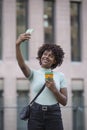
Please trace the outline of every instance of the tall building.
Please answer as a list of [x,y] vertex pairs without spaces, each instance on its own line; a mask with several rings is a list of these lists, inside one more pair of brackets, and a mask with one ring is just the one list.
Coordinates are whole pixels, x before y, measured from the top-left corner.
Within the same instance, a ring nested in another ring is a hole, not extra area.
[[27,64],[33,68],[39,69],[40,65],[36,59],[37,55],[37,51],[40,46],[45,43],[53,44],[57,44],[61,45],[64,50],[65,54],[65,58],[63,63],[61,67],[55,69],[58,71],[62,71],[66,76],[67,81],[68,97],[68,103],[66,107],[61,106],[62,114],[63,121],[65,130],[87,130],[87,122],[86,124],[87,116],[87,91],[86,87],[87,83],[87,73],[86,69],[87,65],[87,23],[86,18],[87,20],[87,0],[0,0],[0,130],[24,130],[27,126],[27,122],[21,121],[19,118],[19,113],[21,108],[26,104],[28,104],[32,97],[32,94],[30,90],[30,86],[29,81],[25,78],[18,65],[16,58],[15,44],[17,38],[19,34],[25,32],[27,28],[34,28],[34,32],[32,34],[31,40],[27,41],[21,45],[21,49],[25,60]]

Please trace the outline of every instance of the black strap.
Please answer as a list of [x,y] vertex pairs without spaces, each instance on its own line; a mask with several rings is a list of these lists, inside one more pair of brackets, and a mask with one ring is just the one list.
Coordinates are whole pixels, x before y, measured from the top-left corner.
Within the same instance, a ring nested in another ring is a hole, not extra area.
[[33,104],[36,99],[44,89],[45,87],[45,83],[43,86],[34,98],[30,103],[30,106]]

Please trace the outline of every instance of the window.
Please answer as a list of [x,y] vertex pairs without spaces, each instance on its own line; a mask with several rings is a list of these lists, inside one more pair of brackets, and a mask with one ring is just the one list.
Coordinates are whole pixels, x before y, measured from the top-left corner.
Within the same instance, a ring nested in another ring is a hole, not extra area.
[[18,112],[17,116],[18,114],[17,119],[17,130],[23,130],[27,129],[27,122],[25,121],[20,120],[19,115],[19,114],[21,110],[24,106],[29,104],[29,82],[27,80],[23,79],[18,79],[17,82],[17,103],[18,109],[17,112]]
[[5,130],[3,129],[4,125],[3,126],[4,122],[2,121],[4,121],[3,117],[4,119],[4,115],[3,104],[3,81],[4,80],[0,79],[0,130]]
[[44,0],[44,42],[47,43],[54,43],[54,1],[52,0]]
[[2,59],[2,0],[0,0],[0,59]]
[[[27,28],[28,24],[28,0],[17,0],[17,6],[16,4],[17,8],[17,36],[18,38],[19,34],[24,33]],[[21,44],[21,49],[23,56],[27,61],[28,59],[28,43],[24,43],[26,44]],[[27,42],[26,40],[25,42]]]
[[73,107],[72,111],[73,115],[73,130],[84,130],[84,101],[83,92],[84,94],[83,85],[83,80],[81,79],[76,79],[72,80],[72,101]]
[[0,130],[3,130],[3,116],[4,118],[3,113],[4,115],[3,111],[4,113],[3,108],[3,91],[0,90]]
[[81,61],[81,44],[80,29],[80,16],[81,12],[80,14],[81,8],[81,3],[79,2],[71,2],[71,60],[74,61]]

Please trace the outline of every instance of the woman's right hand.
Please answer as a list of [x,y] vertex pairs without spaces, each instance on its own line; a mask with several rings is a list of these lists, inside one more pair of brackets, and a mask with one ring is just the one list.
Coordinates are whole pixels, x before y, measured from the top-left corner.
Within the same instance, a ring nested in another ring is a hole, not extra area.
[[22,35],[21,33],[16,41],[16,45],[20,45],[22,41],[23,43],[25,40],[29,40],[31,37],[31,35],[30,34],[23,33]]

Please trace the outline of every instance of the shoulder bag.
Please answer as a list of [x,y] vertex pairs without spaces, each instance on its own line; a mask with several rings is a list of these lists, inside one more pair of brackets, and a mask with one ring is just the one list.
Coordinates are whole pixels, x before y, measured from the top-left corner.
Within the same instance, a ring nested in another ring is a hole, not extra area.
[[20,115],[20,119],[23,120],[28,120],[30,117],[30,108],[36,99],[38,97],[45,87],[45,83],[43,86],[34,98],[30,103],[30,104],[26,106],[21,110]]

